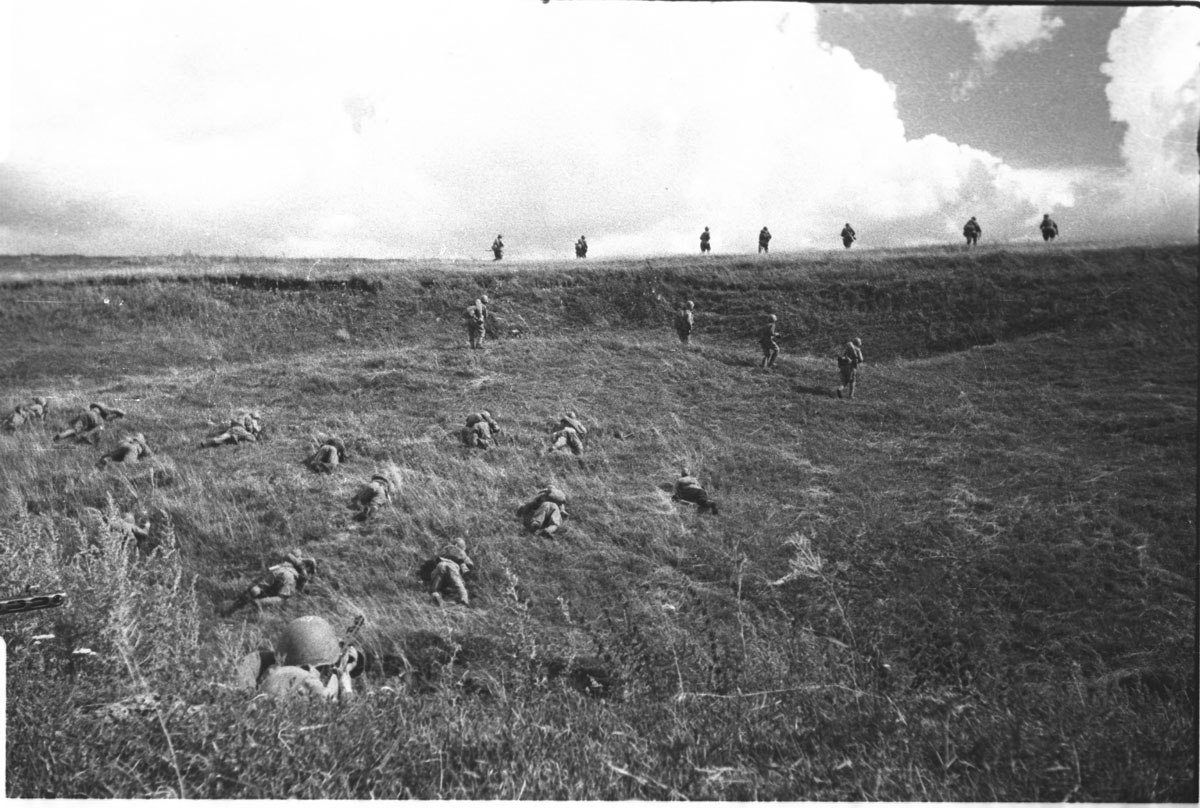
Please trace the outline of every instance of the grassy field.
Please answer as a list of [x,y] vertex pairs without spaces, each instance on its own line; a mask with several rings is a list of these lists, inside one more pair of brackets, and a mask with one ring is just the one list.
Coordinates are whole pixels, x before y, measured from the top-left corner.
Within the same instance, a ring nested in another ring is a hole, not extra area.
[[[1197,247],[1036,247],[516,264],[205,259],[0,258],[0,370],[8,409],[36,394],[53,397],[48,424],[0,436],[0,595],[62,587],[72,594],[68,607],[0,623],[8,649],[8,797],[219,797],[1100,801],[1196,801]],[[346,624],[360,612],[372,664],[353,705],[275,705],[229,688],[233,662],[303,613]],[[215,617],[215,610],[294,545],[318,557],[318,578],[303,596],[264,616]],[[479,566],[471,609],[431,604],[414,572],[438,545],[462,535]],[[513,509],[549,482],[569,493],[571,518],[552,540],[523,534]],[[50,435],[92,399],[126,409],[96,448],[51,444]],[[198,450],[199,439],[242,407],[261,410],[268,435],[260,445]],[[366,523],[353,522],[348,498],[380,469],[394,469],[402,484],[398,499]],[[851,335],[863,337],[866,360],[855,401],[837,400],[835,350]],[[103,518],[137,505],[150,510],[159,549],[139,554]],[[546,455],[550,427],[572,409],[592,427],[583,457]],[[466,414],[486,407],[504,427],[497,449],[467,452],[455,436]],[[124,432],[143,431],[157,456],[138,465],[95,470],[96,459]],[[669,501],[681,462],[698,475],[723,509],[715,518]],[[486,291],[502,335],[470,352],[461,312]],[[337,434],[351,445],[353,459],[328,477],[302,467],[318,436]],[[754,330],[766,312],[779,316],[782,356],[774,372],[760,371]],[[696,301],[694,344],[681,348],[669,325],[672,303]]]

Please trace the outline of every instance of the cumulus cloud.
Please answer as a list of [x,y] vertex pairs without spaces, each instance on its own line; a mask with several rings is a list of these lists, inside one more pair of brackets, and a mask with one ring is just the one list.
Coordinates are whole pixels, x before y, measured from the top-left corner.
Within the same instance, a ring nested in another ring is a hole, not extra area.
[[1064,25],[1062,18],[1051,16],[1045,7],[1035,6],[955,6],[954,17],[958,22],[967,23],[972,29],[979,51],[979,60],[987,65],[1008,53],[1030,48],[1051,40],[1055,31]]
[[[183,252],[309,255],[486,257],[493,235],[503,232],[513,257],[566,256],[578,235],[587,234],[594,255],[695,251],[699,230],[711,225],[717,251],[754,251],[757,229],[769,225],[781,250],[833,244],[843,222],[854,221],[863,247],[955,240],[967,215],[978,214],[994,239],[1026,236],[1044,209],[1077,203],[1081,180],[1069,172],[1016,171],[995,155],[933,135],[910,141],[897,112],[895,87],[847,51],[820,43],[814,7],[790,4],[551,3],[405,4],[364,0],[337,5],[296,2],[60,2],[21,4],[16,15],[11,166],[42,219],[32,228],[19,200],[0,207],[0,249],[12,252]],[[97,223],[91,230],[55,225],[56,219]]]

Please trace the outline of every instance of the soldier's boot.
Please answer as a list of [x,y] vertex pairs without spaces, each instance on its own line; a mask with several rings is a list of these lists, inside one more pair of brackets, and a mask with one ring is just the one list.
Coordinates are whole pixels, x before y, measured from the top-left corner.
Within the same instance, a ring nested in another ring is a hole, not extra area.
[[851,381],[848,386],[848,398],[853,400],[854,396],[854,392],[856,384],[854,381]]
[[442,595],[436,590],[430,593],[431,599],[435,604],[439,607],[443,605],[443,600]]

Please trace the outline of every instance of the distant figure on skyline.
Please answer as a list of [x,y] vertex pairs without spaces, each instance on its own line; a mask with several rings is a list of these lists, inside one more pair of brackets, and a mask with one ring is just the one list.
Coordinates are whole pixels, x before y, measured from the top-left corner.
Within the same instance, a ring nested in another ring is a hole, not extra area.
[[1058,224],[1051,219],[1047,212],[1039,225],[1044,241],[1052,241],[1058,234]]
[[706,226],[700,237],[700,250],[702,254],[710,253],[710,235],[709,228]]
[[492,244],[491,248],[494,254],[494,260],[498,261],[502,259],[504,246],[502,239],[502,235],[498,234]]
[[977,223],[976,217],[972,216],[963,228],[963,234],[966,239],[967,246],[976,245],[982,232],[982,227]]
[[769,243],[772,237],[768,228],[765,225],[760,231],[758,238],[758,252],[760,253],[769,252]]
[[587,258],[588,246],[585,235],[581,235],[575,244],[575,253],[577,258]]
[[847,222],[841,232],[841,238],[846,249],[850,248],[852,244],[856,239],[856,234],[850,223]]

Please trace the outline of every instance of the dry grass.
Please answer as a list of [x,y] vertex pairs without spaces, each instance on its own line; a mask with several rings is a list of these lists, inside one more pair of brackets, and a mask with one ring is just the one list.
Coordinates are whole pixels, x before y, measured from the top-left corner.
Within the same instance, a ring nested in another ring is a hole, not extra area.
[[[156,267],[40,266],[0,283],[0,336],[17,348],[0,358],[14,404],[35,393],[55,397],[49,425],[0,438],[3,545],[20,560],[0,572],[0,589],[67,585],[75,611],[9,620],[10,688],[8,785],[11,796],[237,796],[620,799],[1194,800],[1195,643],[1196,249],[909,251],[787,258],[471,266],[176,260]],[[224,689],[231,662],[302,613],[368,618],[361,639],[377,661],[361,702],[339,713],[317,705],[282,712]],[[319,576],[304,596],[262,618],[216,619],[212,610],[293,545],[318,557]],[[464,535],[479,566],[471,610],[429,604],[414,571],[439,543]],[[87,520],[88,512],[137,505],[148,507],[164,549],[144,559]],[[49,444],[54,425],[95,398],[127,409],[96,448]],[[524,534],[513,510],[547,483],[569,493],[571,518],[553,540]],[[469,352],[457,312],[483,290],[492,295],[496,317],[525,333]],[[197,449],[208,428],[246,406],[263,412],[267,438],[250,446]],[[852,331],[867,342],[858,401],[836,401],[832,349]],[[365,523],[353,522],[349,501],[359,484],[392,467],[400,495]],[[751,327],[765,310],[777,311],[788,335],[778,371],[760,372]],[[145,432],[158,456],[138,465],[94,470],[95,458],[125,430]],[[108,720],[88,708],[151,688],[164,698],[153,723]],[[683,462],[722,504],[717,519],[669,501],[669,487]],[[569,409],[590,426],[585,455],[546,455],[550,427]],[[467,451],[456,436],[466,414],[486,407],[503,425],[497,448]],[[345,439],[353,457],[331,475],[311,474],[301,463],[324,434]],[[671,301],[697,300],[696,344],[682,350],[668,326]],[[105,662],[92,671],[62,672],[76,641],[90,643]],[[46,630],[61,636],[52,650],[29,639]]]

